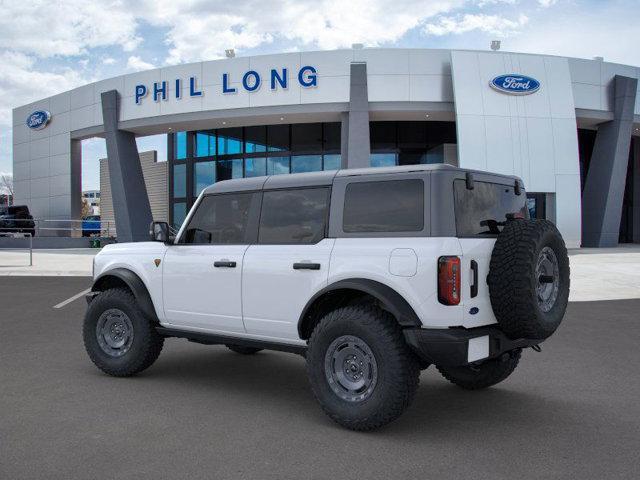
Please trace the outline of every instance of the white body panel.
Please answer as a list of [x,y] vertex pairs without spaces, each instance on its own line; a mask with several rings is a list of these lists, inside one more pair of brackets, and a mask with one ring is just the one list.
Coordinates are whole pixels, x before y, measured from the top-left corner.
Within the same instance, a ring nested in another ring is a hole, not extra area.
[[[332,255],[328,283],[332,284],[341,280],[360,278],[372,280],[385,284],[400,294],[411,306],[425,327],[435,328],[464,325],[462,306],[444,306],[437,301],[437,259],[443,255],[462,255],[460,243],[457,238],[421,237],[405,237],[403,238],[337,238]],[[399,276],[390,273],[392,253],[398,249],[411,249],[416,253],[417,265],[415,276]]]
[[[473,238],[459,238],[462,249],[461,264],[461,290],[462,292],[461,303],[464,307],[463,312],[464,317],[463,322],[464,326],[468,328],[497,323],[490,301],[488,286],[486,281],[489,270],[490,260],[493,248],[495,244],[495,239]],[[476,261],[478,265],[478,292],[476,297],[471,298],[470,291],[473,283],[472,278],[471,263],[472,259]],[[473,308],[477,309],[477,313],[471,313]]]
[[[168,246],[155,242],[107,246],[96,258],[96,275],[115,268],[127,268],[138,274],[147,287],[162,325],[174,328],[271,340],[289,343],[303,343],[298,336],[298,320],[308,301],[318,292],[329,285],[347,279],[367,279],[385,284],[400,294],[414,310],[425,328],[476,327],[497,323],[491,307],[486,279],[491,252],[496,239],[465,239],[434,237],[407,237],[403,238],[349,238],[325,239],[315,245],[253,245],[249,246],[181,245]],[[461,303],[457,307],[439,304],[437,290],[437,259],[445,255],[458,255],[461,259]],[[479,263],[478,296],[471,298],[472,273],[470,267],[471,259]],[[293,270],[293,264],[299,262],[320,263],[320,270]],[[213,263],[219,260],[236,261],[236,268],[214,268]],[[157,258],[164,259],[158,268],[153,261]]]
[[[223,333],[245,333],[242,316],[241,282],[243,257],[248,245],[173,245],[168,248],[164,258],[163,281],[165,321],[168,325],[185,328],[198,328]],[[215,261],[228,261],[237,263],[235,268],[213,266]]]
[[[253,245],[246,251],[243,271],[242,288],[244,319],[247,333],[275,338],[286,341],[299,340],[298,320],[304,307],[314,294],[326,286],[330,270],[329,265],[335,239],[325,239],[314,245]],[[319,270],[293,270],[293,263],[317,263],[321,265]]]
[[107,245],[94,258],[94,279],[100,275],[116,268],[122,268],[130,270],[137,274],[148,288],[156,313],[161,322],[164,320],[163,301],[162,274],[164,265],[162,261],[157,267],[154,260],[158,259],[163,260],[167,246],[158,242],[138,242]]

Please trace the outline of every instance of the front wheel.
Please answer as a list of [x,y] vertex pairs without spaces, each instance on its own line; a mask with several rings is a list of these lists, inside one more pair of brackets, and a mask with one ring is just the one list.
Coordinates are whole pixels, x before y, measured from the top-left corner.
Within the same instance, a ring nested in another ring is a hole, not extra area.
[[405,344],[400,327],[389,313],[370,305],[354,305],[332,311],[322,318],[312,333],[306,358],[308,375],[314,395],[323,409],[334,421],[349,429],[363,431],[376,429],[398,418],[410,404],[418,387],[420,368],[418,361]]
[[518,364],[521,356],[521,350],[519,349],[506,353],[497,358],[486,361],[479,365],[471,365],[459,367],[447,367],[437,366],[438,371],[450,382],[464,389],[471,390],[475,390],[487,388],[503,381],[514,371]]
[[102,371],[113,376],[129,376],[140,372],[151,366],[159,356],[163,346],[164,338],[158,334],[152,321],[146,318],[138,306],[133,294],[128,290],[121,288],[113,288],[105,291],[96,296],[89,305],[84,319],[83,334],[85,348],[92,362]]

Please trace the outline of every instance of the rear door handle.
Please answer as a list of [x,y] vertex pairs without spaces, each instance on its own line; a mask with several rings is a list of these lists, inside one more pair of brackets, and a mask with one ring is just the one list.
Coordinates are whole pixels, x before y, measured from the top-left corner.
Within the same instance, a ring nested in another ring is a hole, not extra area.
[[293,269],[296,270],[306,269],[309,270],[320,270],[322,264],[318,263],[313,263],[299,262],[293,264]]
[[478,293],[478,264],[475,260],[471,260],[470,265],[471,263],[471,267],[473,278],[473,283],[470,288],[470,294],[471,298],[477,297]]
[[221,261],[215,261],[214,263],[214,267],[219,268],[223,267],[226,268],[235,268],[236,266],[236,262],[234,261],[223,260]]

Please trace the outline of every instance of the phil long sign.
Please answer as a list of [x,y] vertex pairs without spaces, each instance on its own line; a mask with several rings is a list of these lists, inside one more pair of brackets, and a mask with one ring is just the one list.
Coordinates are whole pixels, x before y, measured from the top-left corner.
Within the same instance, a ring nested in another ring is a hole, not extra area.
[[519,74],[505,74],[493,78],[489,83],[493,89],[502,93],[513,95],[525,95],[532,94],[539,90],[541,83],[534,78]]
[[[232,78],[230,73],[222,73],[219,84],[212,88],[225,95],[234,94],[241,90],[251,93],[265,87],[271,91],[288,89],[290,82],[295,82],[304,88],[317,87],[317,71],[315,67],[306,65],[300,68],[291,76],[294,80],[290,80],[288,68],[274,68],[262,73],[254,70],[248,70],[238,78]],[[183,96],[196,97],[202,96],[204,91],[200,86],[203,82],[193,76],[185,79],[179,78],[168,81],[155,82],[150,85],[140,84],[136,85],[134,95],[136,104],[140,105],[146,97],[151,97],[155,102],[168,100],[172,98],[179,99]],[[183,94],[183,83],[185,87]]]

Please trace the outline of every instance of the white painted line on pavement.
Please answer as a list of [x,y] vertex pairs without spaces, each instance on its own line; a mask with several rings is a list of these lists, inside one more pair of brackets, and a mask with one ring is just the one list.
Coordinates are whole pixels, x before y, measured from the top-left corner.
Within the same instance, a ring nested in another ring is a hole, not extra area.
[[59,309],[80,298],[90,292],[91,289],[86,289],[54,306],[52,307],[55,309]]

